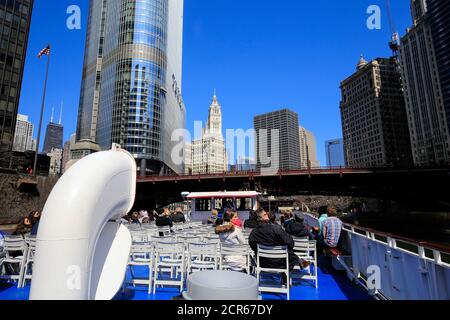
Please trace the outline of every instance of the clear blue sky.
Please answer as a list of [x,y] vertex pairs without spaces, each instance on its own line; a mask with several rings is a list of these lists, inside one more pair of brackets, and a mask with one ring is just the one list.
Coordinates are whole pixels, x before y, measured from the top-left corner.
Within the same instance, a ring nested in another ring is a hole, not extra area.
[[[252,128],[254,115],[282,108],[289,108],[299,113],[301,124],[316,134],[320,162],[325,165],[324,141],[342,136],[339,108],[340,94],[339,87],[340,81],[352,74],[361,53],[368,59],[390,55],[388,44],[390,34],[384,0],[316,0],[312,1],[298,0],[265,1],[257,0],[185,0],[183,83],[183,95],[188,111],[187,126],[192,132],[194,120],[206,121],[208,109],[215,87],[223,110],[224,128]],[[52,42],[52,57],[44,126],[50,121],[51,107],[55,106],[55,118],[59,119],[59,103],[64,99],[63,123],[65,127],[65,141],[76,131],[76,127],[88,8],[88,0],[36,0],[34,9],[19,112],[30,115],[31,121],[38,125],[45,67],[45,61],[37,59],[37,54],[48,42]],[[396,26],[402,35],[411,24],[409,0],[392,0]],[[82,8],[82,29],[73,31],[66,29],[67,7],[74,3]],[[382,9],[382,30],[369,30],[366,26],[368,5],[379,5]]]

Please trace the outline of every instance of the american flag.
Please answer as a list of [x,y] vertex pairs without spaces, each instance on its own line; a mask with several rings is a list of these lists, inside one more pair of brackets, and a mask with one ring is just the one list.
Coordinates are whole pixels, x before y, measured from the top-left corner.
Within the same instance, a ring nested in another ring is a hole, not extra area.
[[47,46],[47,47],[43,49],[39,52],[38,57],[39,59],[42,58],[43,55],[45,55],[49,56],[50,54],[50,45]]

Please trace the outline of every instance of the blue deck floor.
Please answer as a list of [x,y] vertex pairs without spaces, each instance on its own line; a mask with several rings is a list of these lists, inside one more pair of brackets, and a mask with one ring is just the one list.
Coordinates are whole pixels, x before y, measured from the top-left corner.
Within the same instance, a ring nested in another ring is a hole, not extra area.
[[[291,291],[291,300],[368,300],[372,299],[363,289],[354,284],[349,281],[344,273],[339,273],[319,266],[319,287],[317,290],[311,282],[294,280],[294,285]],[[177,289],[167,288],[162,288],[158,289],[155,295],[147,293],[147,287],[139,286],[135,288],[129,286],[124,293],[120,293],[114,300],[171,300],[175,297],[181,295]],[[0,283],[0,300],[28,300],[30,288],[29,283],[24,289],[17,289],[15,284]],[[269,300],[282,300],[287,299],[285,295],[264,294],[262,299]],[[139,275],[145,277],[145,271],[135,269],[135,273]],[[142,271],[142,275],[138,273]]]

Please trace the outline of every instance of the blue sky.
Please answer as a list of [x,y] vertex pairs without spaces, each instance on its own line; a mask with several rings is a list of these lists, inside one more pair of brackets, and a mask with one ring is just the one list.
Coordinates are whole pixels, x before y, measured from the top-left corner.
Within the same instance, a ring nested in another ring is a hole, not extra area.
[[[324,166],[325,162],[324,141],[342,136],[339,108],[340,95],[339,82],[352,74],[361,53],[368,59],[391,55],[387,43],[391,37],[384,0],[342,0],[338,1],[322,0],[281,0],[277,1],[247,0],[185,0],[183,68],[183,95],[188,111],[187,126],[192,132],[194,120],[206,121],[209,106],[215,87],[222,108],[224,128],[252,128],[255,115],[283,108],[289,108],[299,113],[301,124],[316,134],[319,159]],[[88,8],[88,0],[36,0],[34,9],[19,112],[30,115],[32,122],[38,124],[45,68],[45,61],[37,59],[37,54],[48,42],[52,43],[52,56],[44,125],[50,120],[52,106],[55,106],[55,119],[59,118],[59,104],[64,100],[63,121],[66,141],[76,128]],[[411,24],[409,0],[392,0],[395,25],[402,35]],[[67,6],[78,4],[82,11],[82,30],[70,30],[66,28]],[[382,30],[370,30],[366,27],[367,9],[370,5],[379,5],[382,9]]]

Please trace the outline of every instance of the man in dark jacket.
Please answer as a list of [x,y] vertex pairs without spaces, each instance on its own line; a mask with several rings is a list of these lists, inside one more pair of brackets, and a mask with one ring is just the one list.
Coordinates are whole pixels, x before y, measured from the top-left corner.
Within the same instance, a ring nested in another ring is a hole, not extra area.
[[158,215],[156,219],[156,226],[158,227],[162,227],[169,226],[171,229],[173,226],[173,222],[171,218],[170,217],[170,212],[168,208],[161,208],[157,210],[157,213]]
[[289,218],[289,219],[284,222],[284,228],[287,233],[294,237],[298,238],[302,238],[306,237],[311,238],[311,234],[307,227],[304,224],[304,220],[301,216],[297,215],[293,215],[291,214]]
[[[249,237],[249,244],[254,252],[257,253],[257,245],[274,246],[287,246],[289,257],[289,266],[292,271],[296,265],[301,265],[304,269],[309,265],[307,261],[301,261],[298,256],[293,252],[295,242],[292,237],[284,231],[280,225],[270,223],[270,219],[268,214],[264,209],[260,209],[257,211],[258,219],[258,225],[252,232]],[[285,266],[283,259],[273,259],[261,258],[260,262],[262,267],[267,268],[283,269]]]
[[171,218],[174,224],[175,223],[185,223],[186,221],[186,219],[183,213],[181,208],[176,208],[176,209],[174,213]]
[[253,229],[257,227],[257,215],[255,211],[251,210],[250,212],[249,219],[244,222],[244,228],[247,229]]

